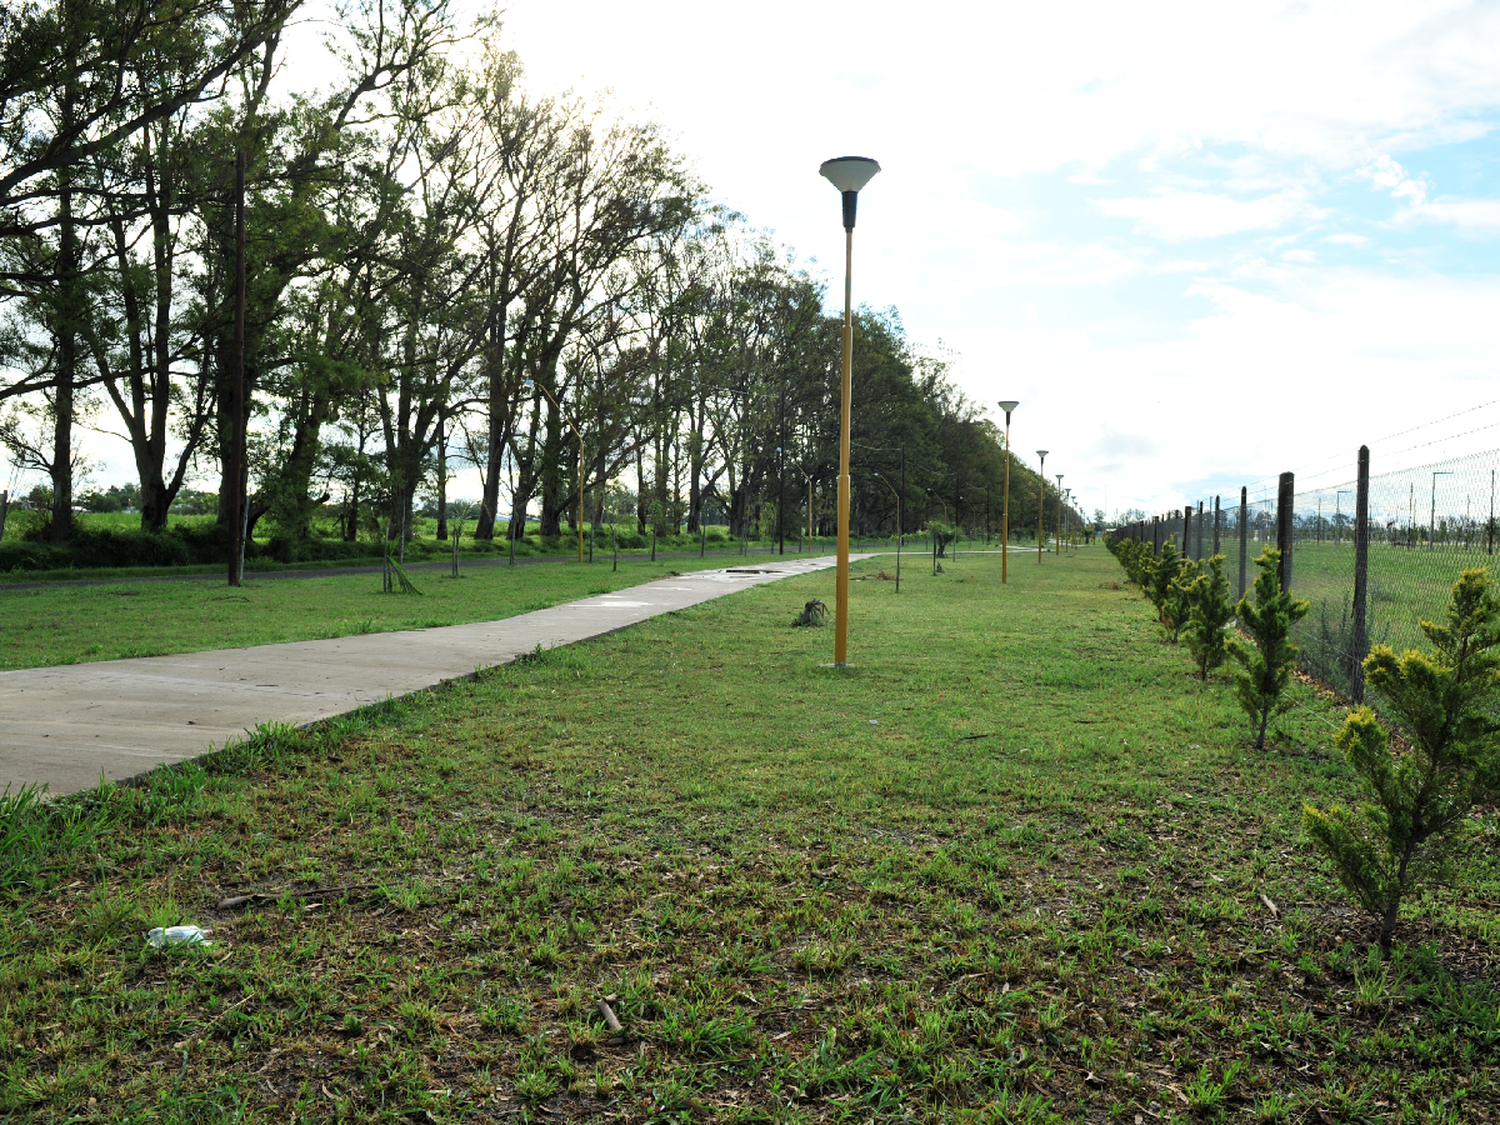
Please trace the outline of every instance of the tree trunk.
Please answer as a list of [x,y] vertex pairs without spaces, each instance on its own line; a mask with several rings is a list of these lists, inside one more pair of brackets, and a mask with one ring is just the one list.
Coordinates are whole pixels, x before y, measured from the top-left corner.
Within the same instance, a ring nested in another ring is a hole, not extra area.
[[[73,503],[72,430],[78,362],[77,332],[81,317],[79,269],[80,254],[73,214],[72,171],[65,168],[61,173],[58,285],[55,326],[57,350],[57,375],[54,402],[53,452],[49,470],[53,493],[50,538],[53,543],[67,543],[73,532]],[[64,95],[62,114],[65,127],[72,127],[74,94],[70,80]]]
[[561,515],[564,504],[563,461],[566,455],[563,451],[561,418],[548,401],[545,429],[545,438],[542,450],[541,491],[542,506],[539,518],[539,534],[544,537],[555,537],[561,535]]
[[436,540],[448,540],[447,511],[446,432],[445,425],[446,419],[445,412],[440,412],[435,436],[437,473],[437,521]]
[[636,453],[636,476],[637,480],[636,499],[636,513],[637,533],[644,536],[647,532],[647,525],[648,507],[646,497],[646,482],[643,453],[638,446]]
[[492,285],[491,339],[485,358],[489,374],[487,385],[487,428],[488,438],[481,510],[473,537],[477,540],[493,540],[498,510],[499,482],[504,460],[504,452],[510,424],[504,358],[504,346],[507,316],[506,302],[498,298]]

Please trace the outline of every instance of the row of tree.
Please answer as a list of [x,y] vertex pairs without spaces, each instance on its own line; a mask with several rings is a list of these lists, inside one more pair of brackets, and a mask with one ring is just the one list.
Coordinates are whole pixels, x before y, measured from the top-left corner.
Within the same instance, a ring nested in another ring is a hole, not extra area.
[[[460,30],[446,0],[360,0],[327,39],[337,74],[320,93],[285,91],[287,31],[303,0],[33,0],[0,14],[0,435],[14,462],[51,478],[50,540],[69,540],[81,473],[79,427],[121,434],[134,452],[142,527],[158,531],[189,480],[216,474],[222,522],[236,489],[248,497],[248,518],[294,540],[315,535],[315,517],[333,507],[345,538],[408,526],[418,495],[435,499],[444,536],[450,476],[464,465],[479,471],[478,538],[491,538],[539,513],[542,534],[602,514],[612,489],[630,493],[640,525],[693,531],[712,513],[738,532],[774,523],[790,536],[802,525],[807,484],[818,524],[832,518],[837,452],[840,319],[826,313],[824,287],[768,237],[718,206],[654,124],[624,121],[584,97],[532,93],[492,17]],[[904,531],[936,512],[975,531],[999,526],[1004,437],[950,383],[951,357],[913,348],[895,312],[860,311],[855,329],[854,414],[855,518],[872,530],[895,528],[896,499],[873,476],[899,487],[905,461]],[[1017,462],[1010,491],[1012,528],[1056,523],[1056,495]],[[247,164],[243,346],[236,343],[236,158]],[[230,452],[237,426],[249,432],[248,468],[237,470]],[[242,360],[247,394],[237,407],[230,375]]]
[[[1500,797],[1500,717],[1495,706],[1500,684],[1500,598],[1486,568],[1465,569],[1454,584],[1443,622],[1418,622],[1432,650],[1398,652],[1380,643],[1360,658],[1369,684],[1379,693],[1384,719],[1368,706],[1352,707],[1334,741],[1363,783],[1364,801],[1355,807],[1304,805],[1302,823],[1309,840],[1328,858],[1339,880],[1378,924],[1377,941],[1388,958],[1402,906],[1423,883],[1448,876],[1451,859],[1479,837],[1470,812]],[[1255,727],[1254,749],[1265,750],[1268,719],[1288,707],[1287,691],[1299,653],[1290,631],[1310,606],[1280,586],[1280,551],[1268,546],[1255,562],[1260,572],[1252,593],[1232,603],[1219,554],[1202,563],[1179,555],[1170,537],[1157,554],[1148,543],[1112,534],[1106,541],[1132,581],[1153,605],[1169,643],[1185,632],[1202,680],[1229,658],[1236,660],[1235,695]]]

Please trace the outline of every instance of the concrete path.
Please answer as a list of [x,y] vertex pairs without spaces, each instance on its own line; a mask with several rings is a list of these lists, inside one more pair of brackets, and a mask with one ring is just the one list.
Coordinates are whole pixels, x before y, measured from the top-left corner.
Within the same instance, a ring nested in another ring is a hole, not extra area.
[[283,644],[0,672],[0,789],[44,783],[55,796],[95,786],[101,777],[120,782],[161,764],[191,759],[265,722],[311,723],[511,661],[520,655],[605,634],[670,611],[683,609],[747,587],[835,566],[834,556],[795,559],[752,559],[737,567],[691,573],[492,622]]

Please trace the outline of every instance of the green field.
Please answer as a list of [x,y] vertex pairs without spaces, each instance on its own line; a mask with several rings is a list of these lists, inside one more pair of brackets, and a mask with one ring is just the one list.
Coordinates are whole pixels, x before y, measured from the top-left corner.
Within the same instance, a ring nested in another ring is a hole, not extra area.
[[580,566],[574,561],[549,561],[511,567],[501,563],[468,566],[456,580],[447,571],[409,570],[420,595],[382,593],[380,573],[304,578],[248,577],[238,589],[219,581],[167,581],[145,579],[96,585],[49,585],[0,591],[0,669],[76,663],[431,627],[498,619],[681,572],[726,566],[724,557],[662,559],[655,563],[637,556],[622,558],[616,571],[608,558]]
[[[1454,583],[1464,568],[1487,567],[1500,579],[1495,556],[1486,554],[1482,540],[1468,547],[1458,543],[1438,544],[1430,553],[1424,543],[1410,547],[1375,541],[1369,547],[1366,622],[1367,644],[1386,643],[1400,650],[1426,644],[1417,621],[1441,619]],[[1294,545],[1292,591],[1296,597],[1310,601],[1310,612],[1293,629],[1307,669],[1345,693],[1349,690],[1349,669],[1368,652],[1353,652],[1352,619],[1354,585],[1354,548],[1348,537],[1339,542],[1298,539]],[[1220,549],[1226,557],[1225,571],[1234,588],[1238,577],[1238,538],[1232,535],[1222,538]],[[1247,586],[1253,585],[1257,570],[1253,561],[1268,544],[1251,540],[1247,545]]]
[[[1330,738],[1340,718],[1332,700],[1301,683],[1267,753],[1248,751],[1248,726],[1224,680],[1199,685],[1105,550],[1014,566],[1002,587],[997,556],[972,553],[935,577],[913,566],[897,597],[885,558],[855,567],[849,671],[830,669],[832,630],[788,625],[807,598],[833,599],[831,573],[763,586],[305,733],[273,730],[202,765],[161,772],[150,783],[9,815],[0,922],[0,1111],[43,1122],[619,1120],[636,1122],[1097,1121],[1473,1122],[1500,1117],[1496,812],[1486,809],[1452,879],[1411,900],[1389,964],[1370,951],[1371,932],[1300,838],[1300,805],[1359,795]],[[213,926],[214,947],[148,951],[143,929],[181,922]],[[600,999],[623,1026],[606,1028]]]
[[[1378,542],[1369,547],[1366,633],[1369,644],[1387,643],[1399,650],[1426,645],[1418,625],[1419,619],[1441,620],[1454,583],[1464,568],[1487,567],[1499,578],[1494,556],[1485,554],[1483,542],[1468,550],[1457,544],[1440,544],[1430,553],[1424,544],[1410,548]],[[1340,545],[1328,541],[1298,540],[1294,548],[1292,592],[1311,603],[1311,610],[1294,631],[1311,671],[1343,690],[1347,690],[1349,668],[1366,653],[1353,653],[1350,621],[1354,584],[1354,549],[1347,538]],[[1255,567],[1249,566],[1253,583]]]

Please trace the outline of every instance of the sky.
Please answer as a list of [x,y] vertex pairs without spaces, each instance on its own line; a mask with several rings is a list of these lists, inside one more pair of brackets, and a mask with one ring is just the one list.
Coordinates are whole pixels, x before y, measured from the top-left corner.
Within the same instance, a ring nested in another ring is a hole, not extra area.
[[777,236],[840,298],[843,239],[837,192],[816,171],[832,155],[873,156],[883,170],[861,193],[852,278],[855,303],[898,309],[913,342],[957,352],[956,383],[999,422],[998,399],[1019,399],[1011,434],[1019,456],[1048,448],[1047,474],[1063,473],[1083,508],[1159,510],[1313,467],[1329,485],[1352,477],[1357,446],[1371,444],[1373,472],[1431,461],[1439,453],[1500,449],[1500,272],[1494,258],[1500,238],[1500,4],[1436,3],[909,3],[764,0],[751,6],[650,0],[509,0],[501,40],[520,54],[532,90],[603,95],[620,114],[657,120],[721,201]]
[[852,278],[855,303],[897,307],[913,341],[958,352],[957,384],[999,421],[998,399],[1019,399],[1011,431],[1018,456],[1042,447],[1086,508],[1161,510],[1293,470],[1317,470],[1320,483],[1352,478],[1358,445],[1371,444],[1374,473],[1456,452],[1500,448],[1500,146],[1500,5],[1459,3],[864,3],[771,0],[753,5],[512,1],[502,19],[534,89],[607,92],[620,111],[658,119],[721,200],[788,243],[841,296],[842,234],[837,193],[816,171],[832,155],[873,156],[883,170],[861,193]]

